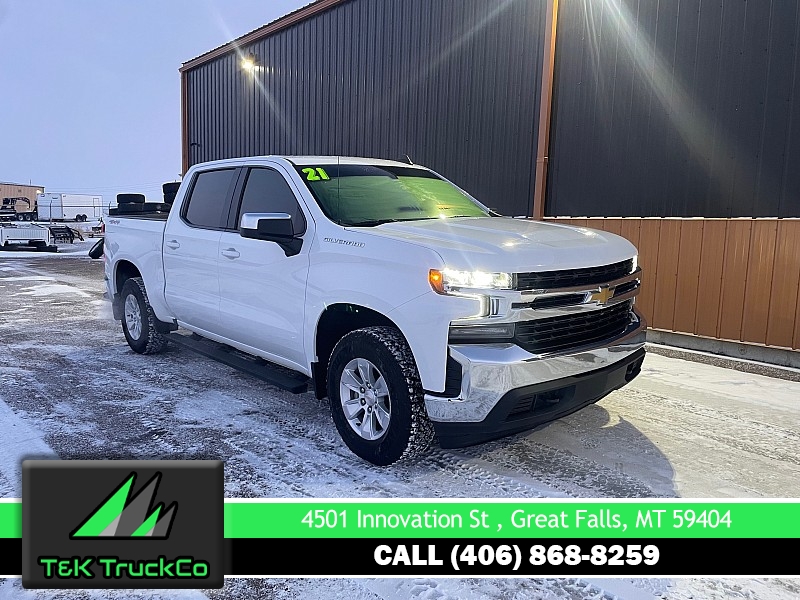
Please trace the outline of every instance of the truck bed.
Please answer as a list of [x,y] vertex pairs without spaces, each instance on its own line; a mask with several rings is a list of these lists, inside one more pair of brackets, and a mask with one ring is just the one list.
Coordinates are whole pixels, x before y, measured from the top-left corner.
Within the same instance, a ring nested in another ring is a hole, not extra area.
[[46,252],[58,252],[58,247],[51,243],[51,236],[48,228],[40,225],[32,224],[27,225],[5,224],[0,224],[0,251],[5,250],[37,251]]
[[26,225],[18,224],[5,224],[0,226],[0,247],[7,242],[19,242],[40,241],[46,244],[50,242],[50,231],[45,227],[34,224]]
[[127,214],[118,214],[115,209],[110,209],[110,216],[114,218],[145,220],[164,221],[168,218],[169,213],[165,212],[151,212]]
[[119,204],[117,207],[109,209],[109,216],[120,217],[133,217],[166,220],[172,204],[151,202],[133,203]]
[[[118,248],[124,249],[120,256],[121,259],[128,260],[134,259],[135,264],[143,274],[150,289],[155,290],[163,286],[163,281],[156,281],[164,278],[159,276],[163,271],[161,253],[167,214],[159,215],[152,213],[138,213],[134,215],[111,215],[106,223],[106,241],[113,240],[113,244]],[[148,275],[155,277],[152,281],[148,281]],[[108,244],[105,251],[108,252]]]

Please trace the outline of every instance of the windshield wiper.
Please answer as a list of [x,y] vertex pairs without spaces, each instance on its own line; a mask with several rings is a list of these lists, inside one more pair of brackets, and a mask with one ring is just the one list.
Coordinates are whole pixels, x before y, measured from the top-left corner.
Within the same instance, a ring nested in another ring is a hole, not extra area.
[[438,217],[416,217],[418,218],[406,219],[398,219],[392,218],[371,220],[367,220],[349,224],[345,225],[350,227],[367,226],[375,226],[387,223],[402,222],[407,222],[425,220],[434,220]]
[[365,226],[375,226],[387,223],[393,222],[397,222],[399,220],[397,219],[386,218],[388,219],[382,219],[366,220],[348,224],[346,226],[356,227]]

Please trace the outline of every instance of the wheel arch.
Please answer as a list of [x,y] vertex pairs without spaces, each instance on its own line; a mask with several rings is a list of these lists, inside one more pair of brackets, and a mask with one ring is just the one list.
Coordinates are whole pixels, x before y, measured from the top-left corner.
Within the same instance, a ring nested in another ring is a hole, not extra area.
[[121,320],[123,316],[122,313],[122,306],[120,300],[120,294],[125,283],[128,279],[136,277],[142,277],[140,270],[131,262],[122,258],[115,264],[113,277],[114,285],[114,296],[112,300],[113,315],[116,320]]
[[393,320],[380,312],[362,305],[351,303],[342,302],[330,305],[321,313],[317,322],[314,342],[317,362],[311,364],[316,397],[320,399],[327,397],[327,373],[330,357],[334,347],[339,340],[350,332],[370,326],[388,326],[395,329],[403,335],[402,330]]
[[[330,358],[327,379],[331,391],[330,406],[334,422],[345,444],[358,456],[377,466],[386,466],[404,458],[413,459],[423,455],[434,438],[434,430],[426,409],[423,390],[413,354],[402,331],[393,326],[381,325],[357,329],[349,333],[337,343]],[[353,369],[345,384],[344,373],[349,365]],[[370,367],[363,366],[362,358],[372,363]]]

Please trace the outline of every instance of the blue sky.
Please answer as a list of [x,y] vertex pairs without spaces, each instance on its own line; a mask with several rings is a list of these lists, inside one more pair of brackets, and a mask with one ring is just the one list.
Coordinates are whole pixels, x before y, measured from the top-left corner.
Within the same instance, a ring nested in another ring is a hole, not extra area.
[[181,169],[180,94],[180,64],[311,2],[308,0],[0,0],[0,181],[45,185],[47,191],[100,194],[113,198],[118,192],[140,192],[155,200],[160,194],[160,183],[178,178]]

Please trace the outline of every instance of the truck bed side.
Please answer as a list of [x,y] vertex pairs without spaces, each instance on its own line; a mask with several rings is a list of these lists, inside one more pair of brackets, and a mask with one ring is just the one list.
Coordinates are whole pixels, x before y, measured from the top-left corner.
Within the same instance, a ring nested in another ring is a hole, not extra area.
[[105,243],[105,267],[111,293],[115,296],[121,292],[121,282],[128,276],[141,276],[144,280],[150,302],[157,317],[164,321],[171,321],[172,317],[164,299],[164,274],[162,254],[162,248],[166,219],[152,215],[133,217],[112,216],[107,220]]

